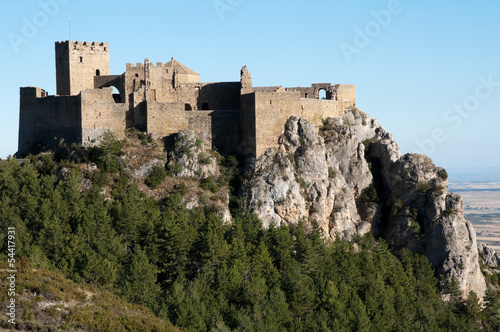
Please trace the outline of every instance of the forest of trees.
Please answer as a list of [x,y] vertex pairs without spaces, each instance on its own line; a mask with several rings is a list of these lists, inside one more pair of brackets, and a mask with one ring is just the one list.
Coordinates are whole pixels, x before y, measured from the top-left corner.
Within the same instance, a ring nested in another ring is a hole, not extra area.
[[[0,221],[3,233],[7,227],[17,227],[17,256],[26,256],[34,268],[60,270],[71,280],[93,284],[111,291],[130,302],[143,305],[156,315],[190,331],[473,331],[479,329],[496,332],[500,329],[497,294],[489,289],[483,311],[474,293],[465,302],[460,301],[458,288],[452,284],[445,291],[453,300],[442,302],[437,280],[426,258],[403,251],[401,257],[396,257],[382,240],[376,240],[369,234],[350,243],[342,240],[324,241],[317,229],[306,229],[303,225],[263,228],[259,219],[245,211],[236,197],[230,203],[234,224],[224,224],[216,208],[202,207],[187,210],[182,201],[182,192],[172,193],[159,200],[146,196],[131,179],[114,164],[116,152],[92,154],[100,169],[93,174],[90,189],[81,189],[81,165],[54,161],[52,154],[32,157],[22,165],[14,159],[0,163]],[[0,260],[6,260],[6,241],[3,235],[0,244]],[[100,191],[104,185],[111,189],[112,199],[106,200]]]

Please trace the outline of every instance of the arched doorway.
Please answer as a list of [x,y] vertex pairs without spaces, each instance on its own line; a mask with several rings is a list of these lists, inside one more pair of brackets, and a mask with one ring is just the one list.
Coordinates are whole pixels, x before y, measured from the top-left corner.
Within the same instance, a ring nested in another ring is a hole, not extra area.
[[209,110],[209,106],[208,103],[203,103],[202,106],[202,110]]
[[98,68],[96,71],[96,76],[100,76],[100,71]]
[[193,110],[191,105],[188,103],[186,103],[185,106],[185,110],[188,111],[192,111]]
[[324,89],[320,89],[318,93],[318,99],[326,99],[326,90]]

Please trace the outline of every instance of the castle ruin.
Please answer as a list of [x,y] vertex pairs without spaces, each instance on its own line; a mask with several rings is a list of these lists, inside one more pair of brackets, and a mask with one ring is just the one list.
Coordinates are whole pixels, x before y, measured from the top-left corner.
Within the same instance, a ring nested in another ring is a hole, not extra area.
[[[57,94],[52,96],[39,87],[20,87],[20,111],[18,155],[25,155],[41,147],[51,148],[62,139],[69,144],[73,143],[88,145],[95,143],[107,130],[111,130],[118,139],[123,139],[127,128],[136,128],[159,137],[169,137],[184,129],[192,130],[203,142],[207,148],[215,148],[223,154],[241,154],[251,157],[258,157],[268,148],[277,146],[285,122],[291,115],[306,118],[316,126],[320,126],[324,118],[341,116],[345,108],[355,106],[355,86],[325,83],[293,88],[273,87],[253,87],[251,75],[245,65],[241,70],[239,82],[200,83],[200,75],[173,58],[167,63],[151,63],[145,58],[144,63],[126,64],[126,71],[120,75],[110,75],[108,43],[63,41],[55,43],[56,78]],[[324,97],[320,98],[320,90],[324,90]]]

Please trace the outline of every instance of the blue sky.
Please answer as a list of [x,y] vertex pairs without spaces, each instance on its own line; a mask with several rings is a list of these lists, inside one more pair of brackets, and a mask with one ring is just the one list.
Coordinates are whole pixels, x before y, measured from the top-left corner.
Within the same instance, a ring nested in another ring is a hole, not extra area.
[[19,86],[38,86],[55,94],[54,41],[69,40],[69,20],[71,16],[71,40],[109,42],[111,74],[123,74],[127,62],[136,63],[148,58],[153,62],[167,62],[172,56],[200,74],[202,81],[238,81],[241,67],[247,65],[252,74],[254,85],[308,86],[320,82],[355,84],[357,88],[357,106],[380,122],[389,131],[393,133],[403,152],[422,152],[430,156],[437,165],[451,169],[461,167],[500,167],[500,156],[498,147],[500,115],[500,19],[500,3],[495,1],[414,1],[408,0],[372,1],[286,1],[236,0],[148,1],[41,0],[37,1],[9,1],[8,9],[3,9],[0,24],[0,43],[3,77],[0,81],[1,106],[0,139],[0,158],[15,153],[17,148]]

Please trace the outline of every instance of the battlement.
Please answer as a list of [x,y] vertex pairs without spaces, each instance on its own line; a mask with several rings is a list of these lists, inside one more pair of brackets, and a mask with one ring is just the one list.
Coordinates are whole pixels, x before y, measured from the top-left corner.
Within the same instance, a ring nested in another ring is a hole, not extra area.
[[92,50],[97,51],[109,52],[109,46],[108,42],[96,42],[80,41],[76,41],[68,40],[66,41],[62,41],[56,42],[56,49],[62,47],[67,47],[68,49],[81,50],[88,49]]
[[138,63],[134,64],[130,63],[126,63],[126,69],[129,70],[127,69],[140,68],[144,68],[144,64],[142,63]]

